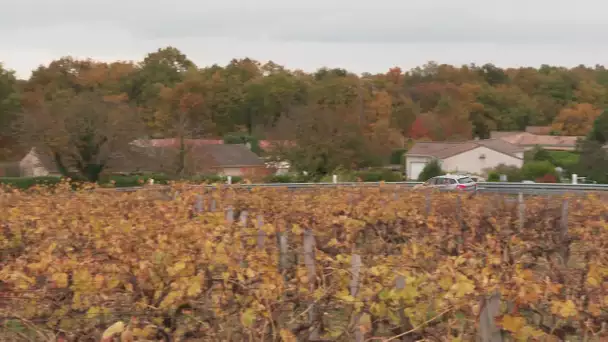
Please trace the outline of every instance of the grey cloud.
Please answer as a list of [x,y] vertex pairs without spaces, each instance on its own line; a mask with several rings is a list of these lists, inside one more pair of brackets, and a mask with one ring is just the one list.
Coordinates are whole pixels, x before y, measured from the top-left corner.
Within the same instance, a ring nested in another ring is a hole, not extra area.
[[68,24],[79,25],[102,24],[122,28],[143,39],[198,37],[229,37],[246,39],[265,38],[287,41],[401,43],[440,42],[508,42],[512,43],[600,41],[607,26],[602,13],[608,6],[598,0],[584,0],[575,2],[564,0],[505,1],[463,0],[438,0],[416,1],[390,0],[313,0],[305,1],[255,0],[233,0],[211,1],[175,0],[171,2],[156,0],[111,0],[95,2],[72,0],[23,0],[11,4],[0,13],[0,26],[7,30],[48,27]]
[[400,65],[407,68],[433,60],[456,64],[493,62],[500,65],[536,65],[543,63],[574,65],[581,63],[595,64],[608,61],[608,48],[602,47],[608,24],[604,19],[608,3],[598,0],[493,0],[427,0],[423,1],[397,0],[319,0],[298,1],[288,0],[176,0],[172,1],[148,0],[117,0],[95,1],[69,0],[10,0],[0,13],[0,59],[23,74],[37,65],[65,55],[103,59],[140,59],[147,53],[165,45],[176,46],[201,65],[216,63],[224,64],[234,57],[248,57],[275,61],[288,66],[310,70],[324,65],[348,68],[357,71],[385,71],[389,66]]

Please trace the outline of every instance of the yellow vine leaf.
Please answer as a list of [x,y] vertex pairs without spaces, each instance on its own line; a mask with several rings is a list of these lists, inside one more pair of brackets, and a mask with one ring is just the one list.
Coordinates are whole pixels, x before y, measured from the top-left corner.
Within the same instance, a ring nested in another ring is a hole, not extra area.
[[133,342],[134,340],[133,332],[128,328],[122,332],[120,336],[120,341],[123,342]]
[[297,342],[297,337],[290,331],[286,329],[281,329],[280,334],[282,341],[287,342]]
[[68,275],[65,273],[54,273],[51,277],[51,279],[55,284],[56,287],[60,288],[64,288],[68,286]]
[[526,320],[522,317],[517,316],[505,315],[502,319],[501,324],[502,328],[511,332],[517,332],[521,330],[526,323]]
[[124,322],[120,321],[117,322],[113,324],[104,331],[102,335],[102,341],[105,340],[110,339],[114,336],[123,332],[125,328],[125,326]]
[[256,313],[253,309],[249,308],[248,307],[241,315],[241,323],[246,327],[252,327],[255,321],[256,317]]
[[572,300],[568,300],[564,302],[558,301],[553,301],[551,308],[551,312],[564,318],[566,318],[573,317],[577,315],[577,310],[575,305],[573,301]]
[[172,267],[168,269],[168,272],[170,276],[174,276],[186,268],[186,266],[185,262],[181,261],[177,263]]
[[461,278],[458,282],[452,285],[452,290],[455,294],[456,299],[457,298],[461,298],[468,294],[469,294],[473,293],[475,289],[475,285],[469,280],[465,278]]
[[187,290],[187,294],[189,297],[193,297],[197,295],[201,292],[202,288],[201,286],[201,282],[199,278],[194,278],[190,283]]
[[589,304],[588,309],[589,313],[590,313],[595,317],[599,317],[601,314],[601,307],[598,303],[594,303],[594,302]]
[[301,235],[303,233],[303,229],[298,224],[294,224],[291,229],[292,234],[297,235]]
[[95,286],[98,290],[102,288],[103,288],[105,279],[103,275],[99,274],[97,274],[94,279]]

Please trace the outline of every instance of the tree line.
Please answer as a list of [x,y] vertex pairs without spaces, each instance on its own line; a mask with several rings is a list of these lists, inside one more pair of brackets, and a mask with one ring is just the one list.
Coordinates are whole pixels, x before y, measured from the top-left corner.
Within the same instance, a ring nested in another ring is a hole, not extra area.
[[442,141],[489,137],[491,131],[520,131],[531,125],[540,126],[551,125],[555,135],[593,136],[581,149],[589,157],[586,163],[597,168],[597,161],[608,159],[601,147],[606,141],[608,126],[604,110],[608,103],[608,71],[604,66],[567,68],[544,65],[540,67],[500,68],[491,64],[455,66],[431,62],[407,71],[394,67],[383,73],[358,75],[339,68],[323,68],[311,73],[288,69],[273,62],[261,63],[251,59],[235,59],[226,65],[198,66],[175,47],[166,47],[150,53],[141,61],[102,62],[64,57],[37,68],[28,79],[21,80],[9,69],[0,67],[0,146],[4,158],[25,146],[38,146],[50,152],[61,171],[73,168],[86,175],[94,175],[104,170],[118,151],[134,139],[147,137],[216,138],[238,134],[260,139],[294,142],[274,149],[274,154],[290,160],[297,169],[314,174],[326,174],[337,168],[367,167],[386,163],[393,151],[405,148],[413,141],[422,140]]

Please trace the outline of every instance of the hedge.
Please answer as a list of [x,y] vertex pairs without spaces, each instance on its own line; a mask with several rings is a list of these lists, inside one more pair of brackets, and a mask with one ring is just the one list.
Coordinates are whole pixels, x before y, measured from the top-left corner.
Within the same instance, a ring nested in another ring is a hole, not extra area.
[[0,185],[7,186],[20,189],[26,189],[38,185],[44,185],[49,186],[58,184],[61,180],[61,177],[51,176],[45,176],[43,177],[0,177]]

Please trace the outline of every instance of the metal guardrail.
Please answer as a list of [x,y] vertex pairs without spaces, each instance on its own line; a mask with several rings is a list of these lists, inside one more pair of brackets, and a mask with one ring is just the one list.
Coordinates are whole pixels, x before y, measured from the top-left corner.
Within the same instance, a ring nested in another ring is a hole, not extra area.
[[[608,191],[608,184],[578,184],[556,183],[525,183],[503,182],[479,182],[477,191],[485,193],[508,193],[512,194],[516,193],[537,194],[567,193],[596,192],[601,192]],[[402,188],[412,188],[422,182],[342,182],[340,183],[281,183],[253,184],[191,185],[192,188],[204,188],[211,189],[220,186],[244,189],[255,188],[276,188],[299,189],[334,188],[339,187],[377,187],[381,185],[388,186],[396,186]],[[140,190],[168,188],[168,186],[158,186],[144,187],[116,188],[116,191],[127,192]]]
[[486,182],[482,183],[478,183],[483,192],[508,192],[512,193],[521,192],[528,193],[526,192],[537,193],[557,193],[580,192],[601,192],[608,191],[608,184],[580,184],[558,183],[528,183],[492,182]]

